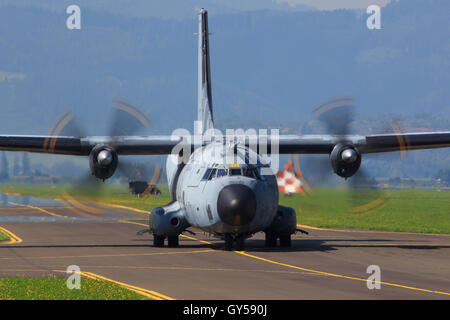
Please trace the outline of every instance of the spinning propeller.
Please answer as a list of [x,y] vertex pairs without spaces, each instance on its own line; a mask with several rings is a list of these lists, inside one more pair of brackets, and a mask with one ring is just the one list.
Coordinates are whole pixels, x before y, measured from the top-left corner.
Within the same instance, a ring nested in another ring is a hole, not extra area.
[[[334,173],[339,176],[349,181],[349,187],[351,194],[352,206],[350,210],[354,215],[367,214],[384,206],[387,200],[387,194],[380,189],[378,184],[374,178],[373,179],[364,167],[361,167],[362,156],[357,147],[352,144],[352,142],[346,139],[346,135],[350,134],[350,128],[353,122],[355,109],[352,96],[337,96],[324,101],[313,107],[312,111],[315,116],[315,119],[325,126],[329,134],[336,136],[338,141],[328,158],[321,157],[317,156],[309,159],[306,166],[312,170],[315,177],[320,183],[328,182]],[[401,133],[399,129],[395,132]],[[331,164],[332,171],[329,169]]]
[[[149,166],[144,164],[138,164],[123,157],[119,158],[115,149],[116,145],[124,136],[134,135],[140,131],[148,127],[151,121],[150,116],[138,106],[124,99],[116,98],[113,103],[112,114],[107,138],[108,144],[99,144],[92,149],[89,156],[89,161],[90,171],[79,179],[76,184],[65,191],[64,199],[67,203],[86,214],[86,212],[95,213],[96,208],[78,202],[77,198],[88,198],[94,200],[99,198],[102,194],[104,185],[103,181],[109,178],[117,171],[121,177],[125,177],[129,180],[134,179],[147,179],[151,176],[149,187],[145,190],[144,195],[151,194],[152,188],[163,182],[164,172],[160,175],[160,165],[156,164],[153,175],[149,174]],[[48,136],[70,136],[82,138],[88,136],[76,120],[74,114],[69,111],[64,111],[55,121],[48,132]],[[56,138],[50,138],[44,142],[44,148],[51,151],[54,147],[56,143]]]

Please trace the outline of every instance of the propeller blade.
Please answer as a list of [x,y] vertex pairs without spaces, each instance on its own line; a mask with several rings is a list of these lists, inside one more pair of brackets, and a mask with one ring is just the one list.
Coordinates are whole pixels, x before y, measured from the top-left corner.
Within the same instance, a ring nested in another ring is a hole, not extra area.
[[302,167],[303,169],[302,174],[304,179],[308,181],[310,185],[314,186],[322,186],[330,183],[330,179],[333,177],[333,173],[331,167],[330,161],[328,156],[322,155],[306,155],[302,157]]
[[397,138],[400,148],[400,152],[395,152],[389,153],[386,155],[382,155],[386,158],[389,157],[393,159],[397,159],[401,158],[402,159],[406,158],[409,154],[409,150],[410,144],[409,140],[400,135],[407,131],[401,121],[397,119],[393,119],[385,126],[381,133],[385,133],[396,134]]
[[162,184],[163,181],[165,177],[165,168],[163,165],[161,173],[160,178],[156,185],[157,187]]
[[[68,206],[68,207],[79,215],[85,216],[91,218],[101,219],[101,216],[97,215],[101,210],[92,203],[103,196],[105,183],[93,176],[91,172],[88,172],[74,182],[71,186],[67,187],[63,194],[63,200]],[[109,126],[108,135],[112,141],[110,147],[114,148],[114,137],[136,134],[140,130],[149,126],[151,119],[146,112],[136,105],[124,99],[116,98],[114,101],[110,127]],[[52,151],[54,148],[57,140],[56,136],[86,137],[87,135],[85,131],[77,121],[75,115],[70,110],[66,110],[58,116],[49,129],[47,135],[50,137],[44,141],[43,149]],[[150,177],[150,173],[145,166],[140,166],[129,159],[119,157],[117,170],[120,175],[130,179],[137,176],[137,171],[141,176],[142,180],[146,180]],[[160,170],[158,166],[158,174]]]
[[86,136],[85,132],[78,122],[77,122],[74,114],[70,110],[66,110],[58,116],[52,124],[50,128],[47,133],[50,138],[45,139],[44,142],[43,149],[53,151],[57,140],[56,136],[63,136],[82,137]]
[[113,109],[112,120],[110,125],[110,129],[108,134],[110,137],[132,135],[136,134],[140,130],[149,126],[151,119],[149,115],[142,109],[138,106],[124,99],[120,98],[115,98],[113,105]]
[[76,182],[72,187],[68,188],[67,192],[74,197],[83,198],[98,198],[102,193],[101,187],[105,184],[95,177],[89,172],[88,172],[79,179]]
[[[345,144],[345,135],[350,134],[350,128],[354,118],[355,109],[353,104],[354,100],[351,96],[337,96],[326,100],[313,107],[312,111],[318,120],[324,124],[327,129],[329,134],[340,136],[339,143]],[[369,175],[365,169],[361,167],[354,176],[349,178],[352,206],[350,212],[356,215],[368,214],[384,207],[386,202],[386,194],[379,189],[379,186],[375,179]],[[320,180],[329,178],[328,173],[332,173],[331,167],[329,159],[315,160],[315,172]],[[401,132],[399,128],[391,125],[395,132]]]
[[379,185],[375,179],[368,174],[364,168],[360,168],[356,174],[353,177],[349,178],[351,194],[352,205],[350,209],[351,213],[357,216],[373,213],[383,208],[389,200],[388,198],[388,194],[379,188]]
[[322,122],[326,127],[329,134],[338,135],[347,135],[349,132],[349,126],[353,119],[354,111],[353,98],[350,96],[338,96],[326,100],[318,104],[312,108],[312,111],[318,120]]
[[124,177],[128,179],[128,180],[133,179],[139,179],[137,172],[138,168],[138,165],[134,162],[132,160],[122,157],[119,159],[119,163],[117,169],[117,170],[120,176],[120,177]]
[[156,187],[155,186],[155,182],[159,180],[158,179],[161,167],[160,166],[158,162],[155,166],[154,171],[154,172],[150,181],[148,184],[147,188],[145,190],[140,196],[141,197],[145,196],[150,193],[151,193],[152,188]]

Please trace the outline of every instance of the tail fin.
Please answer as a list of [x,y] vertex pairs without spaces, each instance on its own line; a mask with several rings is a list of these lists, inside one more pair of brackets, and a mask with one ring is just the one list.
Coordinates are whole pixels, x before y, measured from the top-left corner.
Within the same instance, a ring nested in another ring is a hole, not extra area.
[[208,20],[207,10],[201,8],[199,15],[199,29],[198,38],[199,36],[198,49],[198,120],[202,125],[202,133],[209,129],[213,129],[213,113],[212,104],[211,83],[210,66],[209,43]]

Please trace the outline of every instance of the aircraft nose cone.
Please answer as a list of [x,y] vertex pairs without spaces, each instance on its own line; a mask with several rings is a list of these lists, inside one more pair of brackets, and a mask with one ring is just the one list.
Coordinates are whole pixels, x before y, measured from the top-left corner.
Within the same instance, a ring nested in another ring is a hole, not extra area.
[[223,222],[233,226],[239,226],[247,224],[252,221],[256,213],[256,197],[252,189],[245,185],[239,184],[233,184],[224,187],[220,192],[218,197],[217,208],[219,216]]

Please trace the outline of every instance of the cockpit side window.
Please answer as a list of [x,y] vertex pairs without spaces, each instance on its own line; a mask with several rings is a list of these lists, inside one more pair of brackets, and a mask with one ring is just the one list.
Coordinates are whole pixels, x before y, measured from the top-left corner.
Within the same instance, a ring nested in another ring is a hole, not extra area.
[[211,180],[215,178],[217,170],[216,168],[215,168],[211,170],[211,173],[208,179],[209,180]]
[[205,172],[204,176],[203,176],[202,180],[208,180],[208,179],[210,175],[212,170],[213,170],[212,168],[208,168]]
[[254,179],[260,179],[260,176],[258,171],[257,168],[248,168],[244,169],[244,176]]
[[244,176],[255,179],[256,178],[255,176],[252,168],[247,168],[243,171],[245,171],[244,174]]

